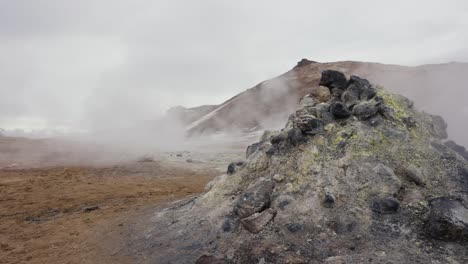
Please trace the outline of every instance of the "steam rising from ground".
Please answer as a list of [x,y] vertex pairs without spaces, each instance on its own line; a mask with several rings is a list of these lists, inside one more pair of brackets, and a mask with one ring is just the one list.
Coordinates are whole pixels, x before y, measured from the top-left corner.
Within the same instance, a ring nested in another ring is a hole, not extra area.
[[431,114],[440,115],[445,119],[448,124],[448,128],[449,138],[462,145],[468,147],[468,137],[466,132],[468,128],[468,64],[462,63],[449,63],[441,65],[427,65],[416,68],[409,68],[398,66],[390,66],[378,65],[373,68],[368,67],[359,69],[355,72],[361,73],[365,73],[373,83],[383,85],[388,89],[394,92],[399,93],[413,100],[416,107]]

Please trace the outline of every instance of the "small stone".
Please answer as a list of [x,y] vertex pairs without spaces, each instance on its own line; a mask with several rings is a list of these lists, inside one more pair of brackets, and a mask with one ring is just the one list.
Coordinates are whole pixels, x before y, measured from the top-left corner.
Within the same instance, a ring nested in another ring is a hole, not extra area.
[[84,207],[83,210],[83,212],[89,212],[94,211],[100,209],[100,207],[98,206],[87,206],[89,207]]
[[334,130],[336,126],[335,124],[327,124],[324,128],[325,131],[329,132]]
[[392,121],[396,120],[396,116],[395,111],[394,109],[386,105],[380,105],[378,108],[378,113],[379,113],[386,119]]
[[193,162],[193,160],[189,158],[190,159],[186,159],[186,162],[191,163]]
[[245,163],[242,161],[236,161],[238,162],[233,162],[229,164],[227,170],[227,174],[230,175],[234,174],[238,169],[239,168],[243,166],[244,166]]
[[343,103],[337,102],[333,102],[330,107],[330,111],[333,115],[334,117],[338,119],[342,119],[347,118],[351,116],[351,113],[346,107]]
[[324,206],[328,208],[330,208],[334,207],[335,203],[335,199],[336,200],[333,194],[329,192],[325,192],[324,201]]
[[260,232],[275,216],[277,211],[271,208],[269,208],[260,213],[256,213],[248,217],[241,220],[241,223],[244,228],[250,232],[255,234]]
[[280,174],[275,174],[273,177],[273,179],[277,182],[282,182],[284,180],[284,176]]
[[302,224],[296,223],[290,223],[286,225],[287,229],[292,233],[297,233],[295,232],[302,231],[304,229]]
[[419,186],[425,186],[424,177],[419,169],[413,165],[411,165],[407,167],[405,171],[406,173],[407,178],[412,182]]
[[412,128],[416,127],[416,123],[417,124],[415,120],[411,117],[404,117],[403,116],[402,121],[406,126],[408,128]]
[[389,198],[378,199],[373,202],[372,206],[372,210],[377,213],[382,214],[392,214],[397,212],[400,206],[399,202],[395,199],[391,197],[387,197]]

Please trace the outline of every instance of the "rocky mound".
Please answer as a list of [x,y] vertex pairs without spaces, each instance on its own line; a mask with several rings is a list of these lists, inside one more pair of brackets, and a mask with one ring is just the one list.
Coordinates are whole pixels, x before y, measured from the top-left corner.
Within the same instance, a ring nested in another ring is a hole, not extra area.
[[468,161],[441,140],[447,137],[446,124],[441,117],[429,115],[415,110],[410,100],[373,85],[367,80],[352,75],[348,80],[342,72],[327,70],[321,75],[320,84],[326,87],[331,95],[326,102],[309,96],[302,99],[300,109],[290,116],[285,128],[280,131],[266,132],[259,142],[248,147],[245,160],[230,164],[227,174],[218,177],[207,186],[207,192],[197,198],[159,213],[153,219],[154,225],[140,241],[139,246],[145,245],[142,254],[149,255],[149,262],[166,263],[468,263]]
[[450,137],[466,147],[468,146],[468,140],[465,136],[465,127],[459,123],[468,118],[468,109],[465,104],[468,97],[468,82],[465,77],[468,73],[468,63],[450,63],[410,67],[375,63],[348,61],[320,63],[303,59],[292,69],[284,74],[261,83],[237,95],[212,109],[199,118],[186,124],[187,134],[196,135],[205,133],[260,130],[281,128],[288,116],[298,105],[299,99],[308,94],[328,100],[327,89],[320,85],[321,72],[327,70],[337,70],[343,72],[346,76],[357,75],[379,84],[393,92],[401,94],[415,101],[416,108],[442,115],[450,126],[449,131]]

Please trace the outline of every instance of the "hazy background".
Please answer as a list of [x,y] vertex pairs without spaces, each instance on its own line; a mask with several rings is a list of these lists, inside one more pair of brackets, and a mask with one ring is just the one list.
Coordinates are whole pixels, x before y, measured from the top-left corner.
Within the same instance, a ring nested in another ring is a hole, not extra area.
[[463,0],[429,1],[265,1],[235,1],[213,0],[200,1],[160,0],[82,0],[78,1],[50,0],[0,0],[0,128],[57,129],[67,131],[119,128],[130,122],[153,119],[169,107],[177,105],[191,106],[219,103],[259,82],[288,70],[302,57],[318,61],[357,60],[411,65],[468,60],[468,2]]

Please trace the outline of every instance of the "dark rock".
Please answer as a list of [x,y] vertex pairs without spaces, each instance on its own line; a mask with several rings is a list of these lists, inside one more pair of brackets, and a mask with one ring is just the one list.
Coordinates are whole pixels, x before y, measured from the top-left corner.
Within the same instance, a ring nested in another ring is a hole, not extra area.
[[193,162],[193,160],[189,158],[190,159],[186,159],[186,162],[191,163]]
[[373,204],[372,205],[372,210],[377,213],[382,214],[392,214],[397,212],[399,208],[399,203],[396,199],[390,197],[386,198],[381,199],[381,198],[374,200]]
[[380,115],[376,115],[372,117],[367,120],[368,124],[373,127],[379,126],[379,125],[383,124],[384,120],[383,119]]
[[272,136],[270,141],[272,145],[278,144],[287,140],[288,138],[288,132],[286,131],[284,131],[278,134],[279,135]]
[[413,165],[411,165],[407,167],[405,171],[407,178],[412,182],[419,186],[423,186],[425,185],[424,178],[420,170]]
[[465,159],[468,160],[468,153],[464,147],[455,143],[455,142],[451,140],[444,143],[445,145],[459,154]]
[[341,72],[333,70],[326,70],[322,72],[321,78],[319,84],[320,85],[327,87],[331,90],[334,88],[336,88],[340,90],[345,90],[347,86],[347,80],[345,75]]
[[270,180],[262,180],[250,188],[246,190],[235,205],[234,207],[234,211],[240,218],[244,218],[261,211],[269,206],[270,202],[270,196],[273,190],[274,186],[274,182]]
[[269,208],[263,211],[264,212],[254,214],[248,217],[241,220],[241,223],[244,228],[250,232],[255,234],[260,232],[275,216],[277,211],[271,208]]
[[296,121],[296,125],[304,134],[313,135],[323,132],[324,126],[323,122],[319,119],[314,117],[315,116],[306,115],[308,116],[303,116],[298,118]]
[[238,162],[233,162],[229,164],[227,170],[227,174],[229,174],[230,175],[235,173],[238,169],[239,168],[243,166],[244,166],[245,163],[242,161],[236,161]]
[[294,68],[298,68],[310,65],[318,62],[314,61],[312,61],[305,58],[304,58],[300,60]]
[[395,111],[394,109],[386,105],[382,104],[378,107],[378,113],[379,113],[385,118],[388,120],[392,121],[396,120],[396,116]]
[[253,144],[248,146],[246,150],[246,158],[247,158],[257,151],[258,150],[259,150],[262,144],[262,142],[256,142],[258,143],[253,143]]
[[330,107],[330,111],[333,115],[334,117],[338,119],[342,119],[347,118],[351,116],[351,113],[346,107],[343,103],[339,102],[333,102]]
[[234,230],[236,226],[236,224],[234,220],[229,218],[226,218],[223,223],[221,228],[223,232],[230,232]]
[[293,146],[297,146],[307,141],[307,139],[299,128],[294,128],[288,131],[288,142]]
[[349,80],[348,82],[348,86],[352,85],[353,84],[359,87],[363,90],[371,87],[371,86],[370,82],[366,79],[358,77],[359,76],[352,75]]
[[371,87],[370,87],[366,89],[360,94],[360,99],[363,100],[370,100],[376,96],[377,94],[377,90]]
[[177,157],[181,157],[184,156],[180,153],[176,154]]
[[360,119],[363,120],[367,119],[373,116],[377,113],[378,109],[376,105],[371,102],[367,101],[364,101],[354,106],[352,113]]
[[328,208],[330,208],[334,207],[335,203],[335,199],[336,200],[333,194],[329,192],[326,192],[324,198],[324,206]]
[[447,130],[447,124],[444,119],[440,116],[436,115],[431,115],[432,121],[432,131],[431,131],[433,135],[441,139],[445,139],[448,137]]
[[416,121],[411,117],[404,117],[403,116],[402,121],[406,126],[408,128],[412,128],[416,127]]
[[89,207],[84,207],[83,210],[83,212],[89,212],[94,211],[100,209],[100,207],[98,206],[87,206]]
[[290,223],[286,225],[287,228],[290,232],[295,233],[299,231],[302,231],[304,228],[302,224],[296,223]]
[[351,108],[359,102],[359,92],[357,87],[353,85],[352,85],[342,94],[341,98],[346,107]]
[[425,228],[428,235],[434,238],[450,241],[468,241],[468,208],[461,200],[447,197],[441,197],[430,201],[430,212],[427,219],[426,218]]

